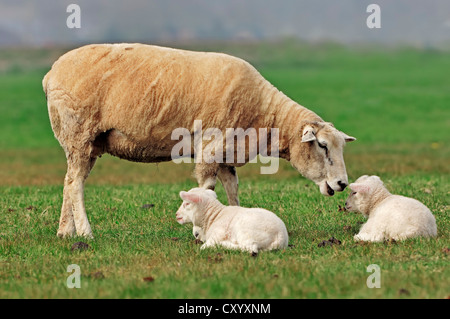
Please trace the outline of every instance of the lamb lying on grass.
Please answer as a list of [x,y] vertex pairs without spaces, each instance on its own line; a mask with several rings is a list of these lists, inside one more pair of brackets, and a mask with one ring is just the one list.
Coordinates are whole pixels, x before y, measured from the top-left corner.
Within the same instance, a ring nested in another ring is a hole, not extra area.
[[436,236],[437,230],[435,218],[427,207],[420,202],[414,199],[398,195],[391,194],[385,187],[383,183],[378,176],[370,176],[364,175],[359,178],[353,183],[349,185],[351,192],[345,204],[347,210],[361,213],[369,219],[362,227],[359,233],[354,236],[354,240],[371,241],[376,242],[390,239],[399,240],[413,237],[422,236],[427,237],[432,236]]
[[194,188],[187,192],[180,192],[180,197],[184,200],[176,214],[177,220],[180,224],[192,222],[194,225],[193,233],[196,238],[204,242],[200,249],[217,245],[232,249],[237,249],[251,252],[252,254],[256,254],[260,251],[286,248],[288,244],[288,235],[285,225],[282,220],[273,213],[267,210],[259,208],[245,208],[238,206],[226,206],[220,203],[217,199],[216,193],[212,190],[200,188]]

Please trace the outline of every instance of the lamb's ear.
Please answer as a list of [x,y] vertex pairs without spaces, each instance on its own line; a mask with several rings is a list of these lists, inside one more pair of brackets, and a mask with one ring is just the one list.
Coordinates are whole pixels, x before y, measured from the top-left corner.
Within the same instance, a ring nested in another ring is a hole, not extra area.
[[217,195],[216,192],[210,189],[206,189],[205,192],[209,195],[216,199],[217,199]]
[[359,193],[368,193],[370,191],[370,187],[368,185],[359,183],[353,183],[349,185],[349,188],[353,191]]
[[341,133],[344,138],[346,142],[351,142],[356,140],[356,138],[354,137],[352,137],[348,135],[343,132],[341,132]]
[[184,197],[187,192],[183,191],[180,191],[179,195],[181,199],[183,199],[183,195]]
[[303,128],[302,137],[302,142],[310,142],[316,140],[315,131],[315,130],[312,126],[308,125],[307,125]]
[[181,191],[180,194],[181,199],[190,203],[197,203],[201,202],[201,198],[199,195],[183,191]]

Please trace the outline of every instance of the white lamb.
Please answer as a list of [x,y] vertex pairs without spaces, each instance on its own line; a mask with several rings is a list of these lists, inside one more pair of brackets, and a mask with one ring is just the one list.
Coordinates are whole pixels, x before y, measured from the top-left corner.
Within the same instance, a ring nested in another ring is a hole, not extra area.
[[193,232],[195,237],[203,241],[202,249],[213,246],[220,245],[227,248],[244,250],[256,254],[260,251],[286,248],[288,244],[288,235],[285,225],[281,219],[273,213],[267,210],[259,208],[246,208],[238,206],[226,206],[220,203],[217,199],[216,193],[212,190],[200,188],[194,188],[187,192],[180,192],[180,197],[184,200],[176,214],[177,220],[180,224],[192,222],[194,226]]
[[391,194],[385,187],[379,176],[370,176],[364,175],[359,178],[353,183],[349,185],[351,192],[345,204],[347,210],[361,213],[369,219],[362,227],[359,233],[353,237],[356,240],[377,242],[389,239],[400,240],[413,237],[422,236],[427,237],[432,236],[436,236],[437,230],[435,218],[429,209],[423,204],[417,200],[403,196]]

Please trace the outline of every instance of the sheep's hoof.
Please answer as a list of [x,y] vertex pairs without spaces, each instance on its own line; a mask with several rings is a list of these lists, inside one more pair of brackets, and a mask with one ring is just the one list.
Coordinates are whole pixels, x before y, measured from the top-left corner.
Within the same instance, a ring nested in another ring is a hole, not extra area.
[[258,256],[258,252],[252,251],[251,256],[253,257],[257,257]]
[[62,238],[70,238],[75,236],[75,231],[58,231],[57,233],[57,237]]

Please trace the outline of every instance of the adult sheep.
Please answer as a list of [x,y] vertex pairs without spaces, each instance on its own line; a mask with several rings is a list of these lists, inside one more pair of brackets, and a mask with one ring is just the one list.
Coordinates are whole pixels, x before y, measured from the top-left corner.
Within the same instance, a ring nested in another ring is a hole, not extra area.
[[[343,156],[344,142],[355,140],[322,120],[319,116],[288,98],[269,83],[248,63],[238,58],[218,53],[194,52],[140,44],[94,44],[75,49],[61,56],[54,64],[43,80],[43,87],[47,97],[48,110],[52,128],[66,155],[68,168],[64,183],[63,200],[58,235],[62,237],[76,234],[82,236],[93,237],[84,206],[84,183],[97,158],[105,152],[123,159],[141,162],[159,162],[171,160],[171,150],[178,141],[170,139],[172,131],[177,128],[187,128],[194,135],[194,120],[202,120],[202,129],[217,128],[225,132],[226,128],[279,128],[279,155],[290,162],[301,174],[318,184],[322,194],[332,196],[335,191],[342,191],[348,182]],[[246,163],[223,163],[202,161],[195,164],[195,175],[200,187],[214,189],[217,177],[221,180],[231,205],[239,205],[237,192],[238,182],[235,167]]]

